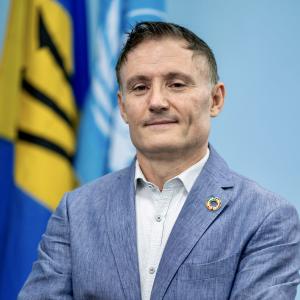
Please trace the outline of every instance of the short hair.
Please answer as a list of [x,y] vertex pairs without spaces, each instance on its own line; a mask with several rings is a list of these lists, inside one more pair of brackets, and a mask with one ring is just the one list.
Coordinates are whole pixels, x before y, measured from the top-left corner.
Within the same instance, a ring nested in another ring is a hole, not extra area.
[[139,45],[145,41],[152,39],[158,40],[164,37],[168,37],[185,41],[187,44],[186,48],[193,51],[197,55],[202,55],[206,57],[209,69],[210,80],[214,84],[218,83],[219,78],[217,69],[217,65],[214,54],[210,48],[204,41],[191,31],[184,27],[176,24],[165,22],[140,22],[135,25],[131,31],[132,32],[127,33],[128,37],[126,42],[121,50],[115,69],[117,80],[120,87],[121,85],[120,72],[121,68],[126,61],[128,54],[132,51]]

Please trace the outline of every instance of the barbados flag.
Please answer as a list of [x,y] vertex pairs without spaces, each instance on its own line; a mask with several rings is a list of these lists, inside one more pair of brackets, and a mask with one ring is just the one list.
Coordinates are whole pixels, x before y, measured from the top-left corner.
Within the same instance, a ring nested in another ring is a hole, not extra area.
[[69,1],[35,0],[1,0],[0,10],[5,6],[7,23],[1,25],[0,96],[0,242],[0,299],[14,299],[29,273],[33,262],[36,258],[37,246],[51,213],[56,207],[64,192],[75,187],[76,183],[72,166],[72,162],[75,150],[75,128],[79,119],[71,83],[74,70],[73,47],[73,27]]

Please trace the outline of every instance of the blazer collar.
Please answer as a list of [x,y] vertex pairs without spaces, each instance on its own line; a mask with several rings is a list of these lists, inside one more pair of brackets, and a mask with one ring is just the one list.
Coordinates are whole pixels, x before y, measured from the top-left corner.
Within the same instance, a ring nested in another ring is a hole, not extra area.
[[136,228],[135,198],[134,177],[135,170],[134,163],[132,163],[131,167],[120,172],[115,185],[111,191],[108,200],[106,218],[109,238],[113,254],[114,255],[124,294],[126,299],[141,299],[140,280],[138,262]]
[[[203,234],[228,204],[230,200],[231,196],[230,188],[234,186],[231,172],[225,162],[210,145],[210,155],[207,162],[192,188],[180,213],[170,235],[162,257],[159,266],[154,283],[151,296],[152,299],[162,299],[172,279],[180,266],[184,261]],[[209,211],[206,207],[206,200],[213,196],[220,198],[222,202],[221,208],[215,211]]]

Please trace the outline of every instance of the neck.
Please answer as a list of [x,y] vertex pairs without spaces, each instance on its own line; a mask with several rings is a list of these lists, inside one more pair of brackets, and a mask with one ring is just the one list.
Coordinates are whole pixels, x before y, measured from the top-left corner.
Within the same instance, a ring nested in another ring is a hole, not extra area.
[[188,156],[184,157],[181,155],[172,156],[170,153],[165,159],[162,155],[146,155],[140,152],[137,152],[137,159],[139,163],[141,169],[146,179],[151,182],[158,186],[161,191],[165,182],[170,179],[178,175],[202,159],[205,155],[207,151],[207,146],[199,151]]

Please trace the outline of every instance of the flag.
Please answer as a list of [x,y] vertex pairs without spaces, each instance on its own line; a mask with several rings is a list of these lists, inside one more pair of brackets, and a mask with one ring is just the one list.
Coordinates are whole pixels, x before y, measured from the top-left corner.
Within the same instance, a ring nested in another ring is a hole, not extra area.
[[8,5],[7,23],[2,38],[2,47],[0,65],[0,185],[1,192],[0,217],[0,299],[15,299],[30,271],[37,254],[37,246],[51,213],[56,207],[64,192],[74,188],[76,184],[72,164],[76,143],[75,129],[78,121],[78,113],[71,83],[74,71],[73,44],[72,1],[32,0],[12,0]]
[[90,25],[90,56],[91,82],[83,110],[79,128],[77,153],[75,159],[75,165],[76,173],[80,183],[84,183],[111,171],[117,170],[128,165],[132,159],[135,152],[134,148],[131,144],[127,128],[121,119],[117,105],[117,87],[114,70],[120,49],[125,39],[125,33],[129,31],[138,21],[159,21],[165,19],[164,5],[164,1],[144,0],[146,1],[132,0],[105,0],[100,2],[100,7],[95,6],[95,2],[88,2],[89,7],[87,10],[89,15]]

